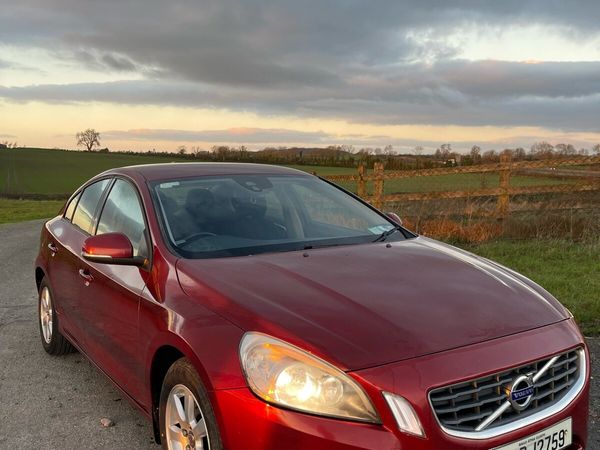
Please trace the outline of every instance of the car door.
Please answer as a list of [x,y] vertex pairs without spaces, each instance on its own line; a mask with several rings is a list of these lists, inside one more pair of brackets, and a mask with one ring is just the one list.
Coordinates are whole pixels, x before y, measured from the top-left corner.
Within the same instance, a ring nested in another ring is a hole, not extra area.
[[79,273],[81,257],[81,250],[84,240],[89,236],[94,227],[94,218],[102,197],[111,180],[107,178],[93,183],[87,186],[71,200],[62,219],[50,222],[48,226],[50,233],[49,241],[47,245],[51,255],[48,266],[48,274],[53,294],[56,300],[56,306],[62,330],[66,336],[81,348],[85,348],[85,335],[86,325],[82,316],[81,303],[78,295],[81,279]]
[[[97,263],[81,260],[81,269],[86,277],[80,285],[80,298],[85,305],[84,309],[87,326],[86,333],[86,346],[88,354],[113,380],[133,397],[140,399],[143,376],[143,363],[138,352],[138,309],[141,293],[145,286],[149,271],[141,267]],[[132,243],[134,256],[143,256],[150,259],[149,251],[150,247],[145,216],[137,189],[131,182],[125,179],[117,178],[110,189],[98,218],[96,234],[120,232],[126,235]]]

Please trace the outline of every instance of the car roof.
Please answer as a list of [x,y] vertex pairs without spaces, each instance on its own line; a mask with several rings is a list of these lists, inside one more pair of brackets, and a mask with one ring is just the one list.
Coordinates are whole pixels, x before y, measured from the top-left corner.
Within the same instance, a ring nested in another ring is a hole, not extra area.
[[139,174],[149,181],[168,179],[209,176],[222,175],[238,175],[243,174],[248,175],[252,174],[261,175],[308,175],[307,173],[299,170],[281,166],[249,163],[224,163],[202,162],[194,162],[190,163],[166,163],[137,165],[111,169],[101,175],[119,174],[130,175]]

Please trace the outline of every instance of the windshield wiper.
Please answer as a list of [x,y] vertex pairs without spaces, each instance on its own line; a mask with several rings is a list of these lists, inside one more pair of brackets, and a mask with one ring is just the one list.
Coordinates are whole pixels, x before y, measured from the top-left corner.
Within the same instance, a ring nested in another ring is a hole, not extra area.
[[401,229],[399,226],[394,226],[394,227],[381,233],[373,242],[382,242],[386,240],[389,236],[397,232]]
[[314,249],[332,247],[338,246],[349,245],[346,243],[328,243],[324,244],[313,244],[305,245],[302,250],[307,250]]

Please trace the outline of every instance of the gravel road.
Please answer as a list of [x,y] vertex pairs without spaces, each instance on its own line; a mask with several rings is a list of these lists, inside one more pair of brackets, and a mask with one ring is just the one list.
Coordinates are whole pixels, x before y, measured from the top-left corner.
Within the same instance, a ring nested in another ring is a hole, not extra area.
[[[139,412],[79,353],[57,358],[46,355],[39,341],[36,308],[37,296],[33,275],[33,263],[37,250],[42,220],[15,224],[0,225],[0,356],[0,449],[32,448],[53,449],[158,449],[153,440],[151,426]],[[587,450],[600,450],[600,338],[588,339],[593,356],[593,381],[590,420],[590,442]],[[108,417],[116,423],[113,427],[103,428],[99,421]]]

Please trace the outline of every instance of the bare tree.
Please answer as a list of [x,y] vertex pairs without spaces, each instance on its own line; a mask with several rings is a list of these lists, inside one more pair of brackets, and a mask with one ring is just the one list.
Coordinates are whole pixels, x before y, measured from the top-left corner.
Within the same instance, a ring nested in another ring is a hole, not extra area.
[[555,146],[555,151],[560,155],[564,156],[568,156],[576,154],[576,150],[574,146],[571,144],[569,144],[560,143]]
[[551,158],[554,154],[554,146],[546,141],[540,141],[542,142],[537,142],[532,145],[530,151],[532,155],[538,158],[542,159],[546,159]]
[[482,155],[482,161],[485,162],[498,162],[499,160],[499,156],[495,149],[493,149],[485,151]]
[[100,146],[99,137],[100,139],[100,133],[93,129],[90,128],[76,134],[77,146],[84,145],[88,151],[92,151],[95,146]]
[[473,145],[470,151],[470,154],[472,161],[473,164],[480,164],[482,159],[481,153],[481,149],[478,145]]
[[385,146],[383,151],[385,155],[390,156],[394,155],[395,153],[395,152],[392,145],[389,144]]
[[445,160],[449,159],[452,152],[451,145],[450,143],[445,143],[440,146],[436,151],[436,158],[439,154],[439,158]]
[[595,144],[592,149],[595,154],[600,155],[600,144]]
[[524,148],[522,147],[518,147],[514,150],[513,154],[513,158],[519,160],[524,160],[526,157],[526,152]]

